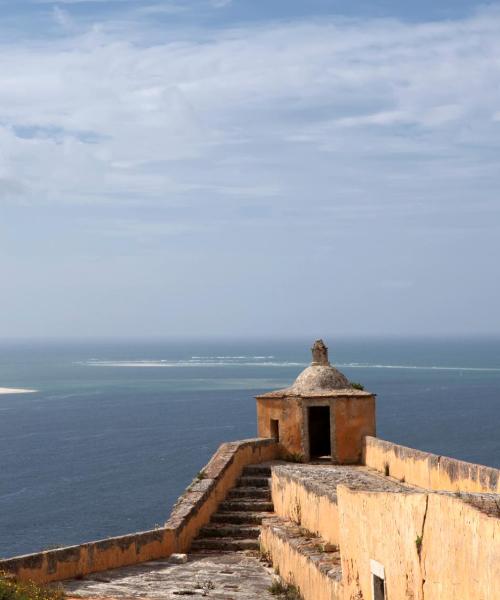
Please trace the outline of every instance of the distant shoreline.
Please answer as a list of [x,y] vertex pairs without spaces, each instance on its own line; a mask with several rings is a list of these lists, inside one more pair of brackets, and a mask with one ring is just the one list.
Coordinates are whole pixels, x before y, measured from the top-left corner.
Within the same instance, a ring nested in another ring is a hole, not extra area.
[[37,390],[32,389],[12,388],[0,387],[0,395],[7,394],[16,394],[33,393],[37,391]]

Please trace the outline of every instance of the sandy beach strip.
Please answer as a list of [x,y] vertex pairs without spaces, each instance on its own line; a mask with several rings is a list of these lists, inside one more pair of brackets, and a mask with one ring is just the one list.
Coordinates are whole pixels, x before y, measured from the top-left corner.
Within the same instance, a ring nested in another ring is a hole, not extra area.
[[7,394],[16,394],[33,393],[37,391],[32,389],[12,388],[0,387],[0,395]]

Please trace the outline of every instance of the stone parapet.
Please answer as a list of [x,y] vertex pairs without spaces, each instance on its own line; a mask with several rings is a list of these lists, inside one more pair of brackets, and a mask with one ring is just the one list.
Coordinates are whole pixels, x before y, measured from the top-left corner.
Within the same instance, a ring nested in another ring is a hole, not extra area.
[[456,491],[478,493],[500,493],[500,470],[418,450],[399,445],[373,437],[367,436],[364,441],[363,461],[365,465],[385,474],[410,484],[431,490]]
[[83,544],[0,560],[0,571],[14,574],[18,579],[44,583],[80,577],[93,573],[167,557],[173,553],[187,551],[202,526],[206,525],[229,489],[233,486],[245,466],[275,459],[279,453],[279,446],[273,439],[252,439],[223,444],[176,504],[169,519],[164,527]]
[[404,491],[407,487],[399,482],[381,476],[375,471],[371,471],[365,467],[332,465],[306,465],[290,464],[272,466],[272,496],[276,514],[282,518],[294,521],[332,544],[340,544],[337,487],[342,484],[352,489],[395,492]]
[[165,523],[165,527],[174,529],[176,533],[176,552],[186,552],[201,528],[209,522],[210,518],[216,511],[218,506],[225,498],[229,490],[233,487],[245,466],[265,462],[278,458],[281,449],[274,439],[257,438],[253,439],[222,444],[207,465],[199,474],[199,479],[194,481],[187,489],[174,506],[169,520]]
[[340,485],[338,489],[341,557],[345,598],[372,598],[372,581],[371,562],[376,561],[383,569],[388,598],[426,600],[497,600],[500,587],[500,520],[494,513],[495,498],[490,496],[416,490],[399,493],[356,490]]

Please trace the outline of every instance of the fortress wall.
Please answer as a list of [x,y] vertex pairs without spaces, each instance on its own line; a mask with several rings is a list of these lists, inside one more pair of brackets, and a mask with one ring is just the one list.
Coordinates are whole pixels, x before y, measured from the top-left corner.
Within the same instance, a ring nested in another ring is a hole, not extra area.
[[500,508],[495,516],[490,516],[458,498],[450,495],[430,494],[422,545],[422,560],[425,582],[423,586],[425,599],[439,599],[498,600],[500,591]]
[[456,491],[479,493],[500,493],[500,470],[493,468],[466,462],[413,449],[368,436],[365,439],[363,461],[365,465],[373,468],[385,474],[387,468],[391,477],[405,481],[410,484],[433,490]]
[[180,498],[174,507],[170,517],[164,526],[175,529],[176,535],[176,552],[185,552],[189,550],[191,543],[203,526],[207,524],[219,505],[240,476],[245,466],[265,462],[280,457],[281,448],[275,440],[269,439],[253,439],[236,442],[226,443],[221,446],[201,473],[203,478],[193,483]]
[[292,521],[298,524],[332,544],[339,545],[339,522],[337,502],[334,498],[307,487],[304,481],[292,478],[286,475],[278,473],[276,469],[272,469],[272,496],[275,512],[281,518]]
[[245,466],[262,462],[276,458],[280,451],[279,445],[273,440],[265,439],[254,439],[224,444],[217,451],[200,475],[187,489],[173,508],[171,516],[163,528],[87,543],[79,545],[26,555],[0,561],[0,571],[14,574],[19,580],[31,580],[37,583],[45,583],[84,576],[93,573],[167,557],[173,553],[187,551],[191,543],[201,527],[207,523],[221,501],[240,475]]
[[336,579],[328,576],[325,572],[321,571],[315,563],[288,540],[282,538],[274,531],[273,527],[264,524],[261,535],[261,544],[264,550],[270,555],[274,567],[285,582],[295,585],[300,591],[302,597],[306,600],[340,600],[344,599],[341,577]]
[[427,504],[427,493],[408,493],[364,492],[351,490],[343,485],[338,487],[341,548],[341,558],[345,598],[372,598],[372,589],[370,560],[375,560],[384,566],[387,586],[387,594],[389,598],[423,600],[421,571],[418,551],[415,541],[421,533]]
[[370,559],[374,560],[384,566],[388,598],[427,600],[497,600],[500,587],[500,521],[497,514],[493,515],[486,513],[453,494],[439,493],[401,493],[353,491],[344,486],[338,486],[342,565],[345,598],[371,598],[371,576]]
[[175,538],[173,529],[161,528],[154,530],[116,537],[84,544],[26,555],[0,561],[0,570],[15,575],[19,580],[26,581],[30,580],[36,583],[45,583],[83,576],[89,574],[117,567],[135,564],[168,556],[175,551]]

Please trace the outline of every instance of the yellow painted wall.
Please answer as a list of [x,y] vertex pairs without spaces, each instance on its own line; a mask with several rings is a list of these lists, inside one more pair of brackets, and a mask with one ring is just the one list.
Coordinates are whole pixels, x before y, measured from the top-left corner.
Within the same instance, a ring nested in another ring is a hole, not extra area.
[[297,586],[305,600],[342,600],[342,582],[331,579],[324,574],[305,556],[301,554],[289,544],[273,534],[272,527],[263,526],[261,537],[262,549],[270,555],[274,567],[285,581]]
[[500,519],[486,515],[457,498],[448,495],[430,494],[422,548],[423,574],[425,579],[424,588],[424,600],[500,600]]
[[376,434],[375,396],[364,396],[359,398],[348,396],[336,398],[332,405],[335,423],[335,459],[340,464],[361,464],[365,436],[372,436]]
[[257,419],[259,436],[266,438],[272,437],[271,420],[279,420],[279,434],[280,442],[285,451],[290,454],[300,455],[307,459],[309,454],[307,424],[308,420],[307,409],[312,406],[329,406],[331,411],[332,443],[333,458],[336,463],[345,464],[358,464],[362,462],[363,448],[363,441],[366,436],[376,435],[375,418],[375,397],[365,392],[357,392],[364,395],[357,397],[354,393],[344,394],[338,392],[329,396],[305,397],[295,397],[291,396],[281,397],[272,395],[257,397]]
[[421,533],[427,502],[427,494],[404,494],[352,491],[343,486],[338,486],[342,570],[345,593],[344,598],[349,599],[361,598],[367,600],[372,598],[370,560],[375,560],[385,566],[388,597],[395,600],[423,600],[420,564],[419,557],[415,541]]
[[75,546],[42,552],[30,555],[17,557],[0,562],[0,571],[12,573],[21,581],[33,581],[37,583],[47,583],[71,578],[122,566],[135,564],[168,556],[175,551],[175,531],[163,528]]
[[337,505],[332,499],[318,494],[309,490],[301,483],[288,477],[277,475],[273,470],[272,481],[272,496],[276,514],[283,519],[293,521],[332,544],[339,545],[339,522]]
[[289,397],[285,398],[261,398],[257,397],[257,417],[258,433],[261,438],[268,438],[272,437],[271,424],[271,420],[279,420],[279,429],[280,443],[287,453],[305,456],[306,450],[304,447],[303,420],[302,407],[299,399]]
[[390,476],[400,479],[404,479],[408,483],[432,490],[473,492],[500,493],[500,470],[412,449],[372,437],[365,437],[365,443],[363,461],[365,465],[384,473],[387,464]]
[[[371,582],[370,559],[378,561],[385,569],[388,598],[399,600],[498,600],[500,596],[500,520],[486,515],[452,495],[429,493],[399,493],[354,491],[339,485],[339,511],[342,565],[345,600],[371,599]],[[417,543],[418,537],[421,541],[420,552]]]

